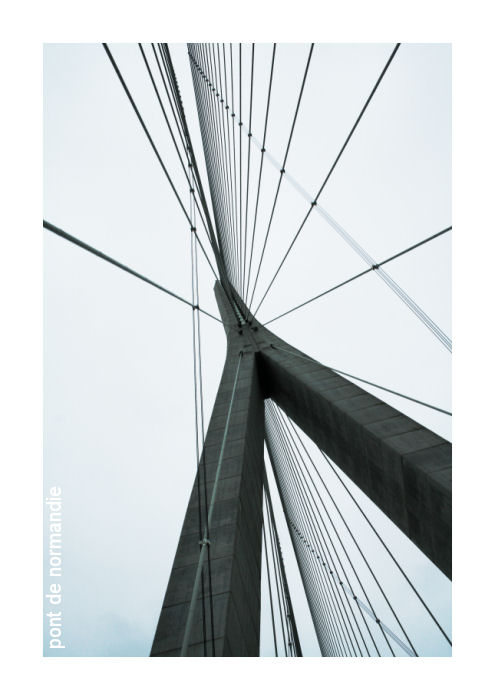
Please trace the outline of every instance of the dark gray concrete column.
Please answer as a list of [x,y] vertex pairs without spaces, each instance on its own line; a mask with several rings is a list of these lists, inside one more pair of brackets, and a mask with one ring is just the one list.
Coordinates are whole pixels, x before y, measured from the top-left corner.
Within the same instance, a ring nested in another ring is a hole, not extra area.
[[[273,399],[294,421],[356,484],[447,576],[451,579],[451,494],[452,444],[374,396],[288,344],[253,319],[250,326],[257,329],[255,334],[259,352],[259,365],[264,395]],[[244,314],[247,310],[237,295],[236,300]]]
[[260,331],[264,342],[260,357],[260,370],[265,391],[294,421],[355,483],[447,576],[451,577],[451,444],[379,399],[293,348],[264,329]]
[[[205,442],[204,453],[208,499],[210,503],[240,351],[243,351],[228,430],[210,531],[210,550],[215,648],[216,656],[259,656],[263,452],[264,422],[263,398],[259,383],[256,355],[249,329],[240,333],[236,315],[222,290],[216,287],[217,299],[228,337],[227,357]],[[171,574],[152,647],[151,656],[179,656],[181,648],[200,551],[199,541],[197,475],[191,494]],[[188,656],[204,656],[202,597],[201,590],[195,609]],[[204,567],[204,594],[207,640],[207,655],[212,655],[208,563]],[[205,523],[203,465],[199,473],[202,504],[202,522]]]

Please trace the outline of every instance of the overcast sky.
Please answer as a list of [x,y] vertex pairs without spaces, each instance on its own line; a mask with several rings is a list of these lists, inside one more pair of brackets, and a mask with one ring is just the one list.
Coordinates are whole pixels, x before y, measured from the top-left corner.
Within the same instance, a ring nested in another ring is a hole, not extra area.
[[[68,655],[148,655],[163,598],[195,470],[191,313],[186,306],[49,233],[45,233],[45,484],[63,487],[64,632]],[[45,218],[186,298],[190,298],[189,228],[101,45],[46,45],[44,82]],[[381,260],[451,224],[450,177],[450,45],[403,45],[318,202],[376,259]],[[323,363],[450,410],[451,355],[377,276],[370,275],[270,325],[274,332]],[[389,44],[316,45],[286,169],[309,193],[316,193],[394,46]],[[312,216],[258,314],[262,322],[362,270],[365,264],[348,248],[322,218]],[[387,266],[387,271],[450,336],[450,233]],[[309,48],[308,44],[278,45],[266,149],[282,161]],[[188,190],[137,45],[111,45],[112,51],[184,201]],[[446,628],[450,629],[450,582],[363,497],[359,498]],[[259,300],[308,207],[303,198],[284,180],[255,297]],[[450,650],[416,608],[349,506],[343,502],[398,604],[423,654],[444,655]],[[206,412],[210,414],[225,355],[225,334],[220,324],[202,317],[202,340]],[[305,655],[319,654],[284,524],[278,520]],[[261,141],[272,46],[256,45],[252,133]],[[170,47],[197,155],[201,146],[186,46]],[[449,440],[451,436],[450,418],[376,390],[377,395]],[[265,163],[255,260],[265,231],[278,178],[276,169]],[[212,271],[200,260],[200,305],[216,314]],[[262,605],[262,655],[273,655],[266,605]],[[243,45],[243,84],[248,87],[250,45]],[[252,149],[252,173],[258,173],[259,151]]]

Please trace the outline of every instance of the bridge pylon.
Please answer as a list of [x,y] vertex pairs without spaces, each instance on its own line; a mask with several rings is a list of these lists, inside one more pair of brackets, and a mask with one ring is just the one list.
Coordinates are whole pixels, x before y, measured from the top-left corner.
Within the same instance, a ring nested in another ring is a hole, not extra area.
[[235,291],[226,292],[217,281],[215,293],[227,337],[227,355],[200,462],[187,509],[150,656],[259,656],[260,632],[264,415],[264,400],[270,397],[447,576],[451,577],[451,444],[368,392],[284,342],[253,318]]

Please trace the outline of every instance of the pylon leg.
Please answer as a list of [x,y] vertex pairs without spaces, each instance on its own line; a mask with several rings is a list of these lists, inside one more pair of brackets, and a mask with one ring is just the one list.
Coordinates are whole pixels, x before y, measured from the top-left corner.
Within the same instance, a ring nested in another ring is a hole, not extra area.
[[451,577],[451,478],[452,444],[374,396],[327,368],[316,363],[270,333],[259,356],[264,390],[287,414],[423,552],[446,576]]
[[[211,573],[206,562],[203,568],[204,588],[195,607],[187,656],[205,656],[203,613],[204,599],[206,641],[206,655],[213,655],[212,628],[216,656],[258,656],[260,627],[261,549],[264,418],[263,398],[259,382],[256,355],[247,337],[239,332],[236,318],[221,290],[217,290],[222,316],[228,332],[228,348],[226,361],[204,445],[207,497],[210,502],[224,436],[225,442],[209,535]],[[150,656],[180,656],[200,550],[197,479],[200,478],[201,512],[203,528],[207,517],[204,500],[203,464],[200,468],[193,487]],[[210,616],[210,573],[213,609],[213,628]],[[234,396],[233,387],[241,350],[242,354]],[[225,429],[232,395],[232,407],[226,436]]]

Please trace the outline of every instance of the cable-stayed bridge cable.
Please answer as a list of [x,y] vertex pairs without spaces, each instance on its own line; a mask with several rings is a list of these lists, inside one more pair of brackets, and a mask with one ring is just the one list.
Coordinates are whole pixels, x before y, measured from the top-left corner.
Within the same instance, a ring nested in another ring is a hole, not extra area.
[[[316,577],[317,585],[319,592],[317,595],[321,597],[320,606],[323,602],[323,606],[327,608],[327,614],[330,614],[330,618],[328,618],[328,623],[330,626],[327,631],[333,636],[335,649],[338,654],[345,654],[342,644],[343,642],[341,629],[336,621],[335,612],[331,612],[332,608],[335,611],[334,603],[330,604],[329,592],[323,595],[323,589],[328,588],[329,582],[331,590],[333,587],[333,579],[329,578],[325,579],[329,572],[321,569],[319,567],[315,567],[315,562],[309,557],[310,570],[312,571],[311,577]],[[282,489],[281,493],[287,493],[283,500],[288,508],[290,508],[291,499],[296,498],[295,504],[300,503],[296,507],[298,511],[297,519],[302,520],[307,523],[306,527],[313,533],[313,537],[318,537],[314,530],[314,525],[311,525],[309,521],[311,509],[303,505],[301,498],[305,491],[300,491],[300,487],[296,486],[293,467],[290,467],[291,461],[296,459],[295,454],[291,449],[292,458],[290,459],[286,457],[288,471],[286,473],[292,475],[287,483],[285,483],[284,470],[280,471],[279,477],[283,477],[279,487]],[[284,438],[281,443],[282,447],[284,444],[283,450],[288,454],[289,445]],[[269,409],[269,413],[271,412],[278,422],[278,419],[271,409]],[[308,550],[303,548],[305,555],[309,556]],[[270,426],[268,428],[268,435],[271,435]],[[293,494],[287,501],[287,498],[289,493]],[[374,644],[378,654],[379,654],[379,649]],[[334,593],[331,596],[335,602]],[[315,618],[315,623],[318,627],[318,622]],[[371,637],[372,636],[368,626],[368,631]],[[278,440],[281,439],[282,434],[281,432]],[[281,426],[277,429],[281,431]],[[288,518],[291,519],[290,512]],[[302,543],[305,544],[306,540]],[[333,617],[333,622],[331,621]]]
[[[378,263],[373,264],[368,268],[334,286],[282,313],[265,322],[264,325],[267,325],[299,309],[356,280],[373,271],[377,271],[382,266],[423,245],[452,230],[452,226],[450,226],[433,235],[421,241]],[[440,341],[449,349],[451,349],[451,340],[444,334],[445,338]],[[434,324],[424,320],[421,318],[430,329],[438,336],[434,329]],[[398,291],[399,296],[402,291]],[[424,312],[420,312],[426,316]]]
[[[312,581],[314,592],[308,599],[323,655],[328,655],[329,647],[332,655],[347,655],[343,645],[342,631],[337,622],[334,605],[331,598],[324,572],[316,566],[307,549],[307,539],[305,538],[301,543],[303,558],[300,563],[300,567],[303,580]],[[311,525],[307,522],[308,514],[304,507],[293,482],[293,476],[287,477],[292,471],[286,445],[282,439],[279,432],[277,439],[281,452],[277,446],[272,445],[273,454],[276,458],[274,464],[277,468],[279,487],[285,507],[294,514],[289,516],[289,522],[295,517],[299,522],[305,521],[302,527],[311,529]],[[320,614],[315,616],[315,604],[319,608]],[[268,435],[270,438],[272,429],[268,422]],[[280,467],[285,462],[285,468]]]
[[396,391],[387,388],[343,371],[329,366],[324,365],[316,360],[307,356],[297,353],[295,353],[281,346],[277,346],[271,343],[271,347],[280,350],[289,354],[315,363],[321,366],[326,367],[336,373],[342,375],[392,394],[426,407],[444,414],[452,416],[452,413],[446,410]]
[[267,100],[263,136],[263,143],[260,145],[261,155],[256,200],[253,224],[253,229],[251,243],[251,248],[245,297],[246,303],[249,296],[249,288],[251,273],[253,255],[258,211],[259,201],[261,182],[263,169],[264,157],[266,151],[265,147],[269,113],[273,76],[276,47],[276,42],[273,46]]
[[[313,596],[314,585],[311,578],[303,576],[302,579],[303,585],[313,621],[315,626],[315,631],[320,649],[323,655],[325,648],[325,640],[323,637],[322,628],[316,622],[320,617],[320,604],[318,596]],[[265,422],[266,442],[275,480],[279,493],[282,494],[280,480],[276,466],[277,461],[275,456],[274,447],[268,422]],[[303,551],[298,540],[290,527],[289,532],[294,549],[294,551],[299,569],[302,572],[304,568]],[[290,522],[290,516],[287,510],[287,505],[282,498],[282,506],[287,522]]]
[[[383,261],[378,264],[336,220],[319,204],[313,205],[314,199],[285,169],[285,180],[289,182],[315,210],[350,247],[366,262],[370,265],[370,271],[373,270],[389,287],[432,332],[451,352],[451,339],[440,328],[389,275],[379,268],[385,264],[390,262],[406,252],[410,252],[423,243],[431,240],[451,229],[450,227],[430,237],[421,243],[411,246],[404,251]],[[269,162],[279,171],[283,167],[262,145],[252,134],[251,141],[262,151],[262,156],[266,155]]]
[[[305,512],[308,523],[314,521],[309,527],[308,536],[317,544],[320,550],[326,549],[326,556],[330,558],[331,570],[324,569],[330,583],[338,593],[339,603],[339,611],[348,634],[349,626],[354,631],[346,610],[342,607],[343,601],[340,590],[342,583],[340,576],[336,583],[332,575],[336,568],[332,555],[327,545],[318,519],[320,520],[325,530],[327,538],[333,548],[338,561],[347,581],[348,579],[344,567],[324,522],[322,515],[312,493],[304,473],[301,469],[301,463],[305,466],[301,454],[284,424],[283,417],[279,409],[273,409],[273,415],[279,426],[281,436],[292,456],[293,461],[292,476],[295,492],[306,505],[302,507]],[[366,592],[358,578],[359,583],[368,600]],[[345,621],[343,609],[347,618],[347,622]],[[357,625],[356,616],[352,617]],[[296,463],[300,467],[295,471]],[[356,644],[360,647],[355,636]],[[308,494],[312,501],[311,505]]]
[[[150,134],[122,75],[107,44],[103,42],[103,46],[114,69],[141,125],[169,183],[179,204],[179,205],[191,227],[192,225],[191,220],[177,191],[173,182]],[[197,231],[194,231],[195,235],[216,279],[218,279],[217,275],[201,242],[197,235]]]
[[373,88],[339,152],[312,203],[283,258],[265,292],[255,312],[257,313],[273,284],[304,226],[310,214],[317,205],[317,201],[328,181],[341,157],[369,105],[376,91],[387,71],[400,46],[399,42],[395,47],[390,56]]
[[[450,646],[452,646],[452,642],[439,622],[399,563],[387,545],[353,495],[339,474],[334,465],[327,455],[320,449],[322,455],[345,490],[376,536],[393,561],[396,566],[411,588],[415,595],[421,603]],[[326,491],[327,489],[325,483],[321,476],[319,471],[315,468],[315,470],[319,477]],[[293,422],[288,418],[293,427]]]
[[[98,257],[132,275],[152,286],[160,290],[193,308],[195,305],[187,300],[137,272],[95,248],[57,227],[43,219],[43,227],[53,233]],[[200,312],[221,323],[220,319],[206,311],[198,307]]]
[[[308,569],[308,564],[306,560],[307,553],[293,531],[289,530],[299,568],[301,572],[303,584],[313,620],[320,649],[323,655],[339,655],[333,631],[326,619],[327,613],[322,606],[322,602],[312,569]],[[279,447],[272,432],[273,426],[270,420],[270,413],[267,406],[265,413],[266,417],[265,422],[266,440],[268,451],[273,469],[273,473],[281,499],[284,514],[288,523],[291,519],[291,513],[288,509],[292,508],[290,501],[284,497],[286,487],[281,464],[285,459],[279,455]]]
[[290,617],[290,624],[295,650],[295,656],[303,656],[300,644],[290,592],[288,584],[282,552],[279,538],[277,528],[269,485],[265,467],[264,465],[263,476],[263,481],[266,500],[266,504],[273,528],[282,578],[282,584],[284,589],[284,593],[287,603],[288,613]]
[[[192,71],[193,80],[206,164],[216,224],[220,239],[220,245],[230,281],[236,284],[236,277],[232,277],[236,268],[235,255],[227,235],[228,224],[226,215],[227,205],[225,190],[222,180],[224,172],[224,162],[220,160],[222,153],[219,138],[217,111],[213,109],[211,90],[211,85],[206,85],[203,79],[199,83],[196,74]],[[210,59],[203,46],[189,45],[189,54],[192,66],[197,64],[196,56],[197,52],[205,56],[205,61]]]
[[246,299],[245,289],[246,283],[246,271],[247,249],[247,235],[248,223],[249,201],[250,161],[251,163],[251,140],[253,97],[254,73],[254,66],[255,44],[252,44],[251,63],[250,98],[249,105],[249,122],[248,145],[247,168],[246,197],[245,220],[244,234],[245,236],[244,244],[245,254],[244,258],[243,279],[242,298]]
[[[397,614],[388,597],[384,591],[375,573],[357,540],[342,513],[331,492],[326,488],[327,493],[333,504],[351,538],[384,598],[385,599],[390,610],[395,618],[415,656],[418,656],[412,643]],[[293,426],[294,433],[298,439],[298,441],[316,472],[317,471],[316,466],[298,432],[294,430]]]
[[287,160],[297,118],[298,115],[310,65],[314,47],[314,43],[312,43],[310,49],[307,60],[294,116],[292,122],[290,133],[280,173],[274,200],[265,237],[261,254],[250,300],[249,306],[252,306],[254,296],[263,260],[277,202],[281,184],[285,171],[285,167]]
[[[371,610],[372,616],[378,624],[391,651],[393,655],[395,655],[393,651],[388,642],[388,637],[396,642],[405,653],[409,655],[415,655],[416,653],[404,629],[401,625],[399,621],[395,612],[391,606],[389,601],[372,570],[369,565],[365,556],[364,560],[368,567],[374,579],[377,584],[379,589],[385,600],[389,606],[394,615],[406,638],[410,646],[408,646],[401,641],[399,637],[392,632],[389,627],[385,625],[382,621],[378,619],[364,588],[363,589],[364,594],[367,598],[369,607],[360,603],[350,587],[346,592],[350,593],[357,603],[358,601],[361,614],[363,609],[368,614],[370,614],[370,608]],[[326,514],[330,518],[330,522],[341,545],[345,554],[348,559],[350,564],[353,569],[356,576],[357,574],[346,550],[336,529],[332,518],[330,517],[325,505],[322,500],[322,505]],[[347,528],[349,533],[361,556],[363,558],[363,553],[348,526],[346,522],[342,517],[342,513],[335,503],[333,498],[332,501],[337,510],[339,516],[343,521]],[[319,493],[310,475],[308,468],[303,460],[301,463],[304,467],[307,472],[313,486],[316,490],[315,491],[319,496]],[[314,463],[311,458],[307,450],[304,445],[300,439],[299,435],[296,433],[297,437],[310,461],[314,467]],[[312,537],[315,538],[315,537],[319,540],[317,533],[314,530]],[[277,411],[279,415],[284,421],[282,414],[278,408]],[[313,501],[314,505],[316,508],[316,513],[319,510],[314,500]],[[298,447],[297,449],[298,452],[301,458],[302,456]],[[309,484],[302,490],[309,488]],[[343,585],[343,582],[339,580],[339,584]],[[308,493],[311,493],[311,489],[309,489]],[[321,518],[321,513],[319,517]],[[321,541],[320,546],[321,548]]]
[[275,653],[275,656],[278,657],[278,651],[276,629],[275,624],[274,611],[272,591],[269,560],[267,548],[266,537],[266,531],[265,520],[263,520],[262,530],[265,558],[269,595],[270,609],[272,625],[273,637]]
[[[189,169],[184,165],[180,151],[163,103],[160,95],[142,44],[138,43],[139,47],[149,76],[156,96],[173,142],[181,167],[187,180],[190,192],[198,209],[200,217],[211,244],[212,242],[212,234],[211,229],[205,219],[196,199],[194,184],[189,178],[188,170],[193,169],[189,162],[189,155],[188,148],[185,143],[181,130],[179,133],[186,153],[186,157],[188,161]],[[165,88],[168,95],[168,91],[159,61],[153,44],[152,47],[158,68]],[[205,209],[208,217],[207,207],[202,200],[202,205]],[[193,170],[193,177],[195,180],[196,174]],[[176,119],[177,126],[179,126]]]

